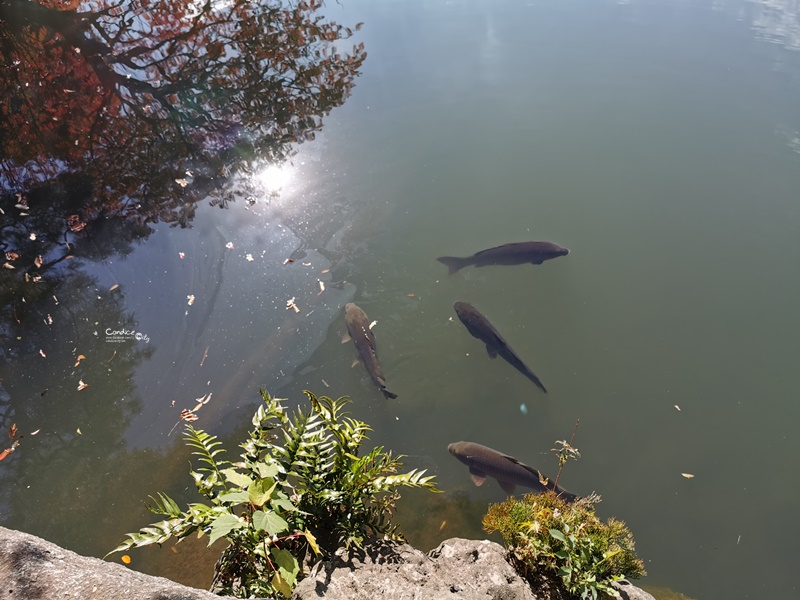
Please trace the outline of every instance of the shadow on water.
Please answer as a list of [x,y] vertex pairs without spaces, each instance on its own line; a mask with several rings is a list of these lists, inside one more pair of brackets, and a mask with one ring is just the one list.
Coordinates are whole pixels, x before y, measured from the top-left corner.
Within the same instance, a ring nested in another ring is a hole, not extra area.
[[[155,251],[148,255],[143,242],[191,227],[202,203],[224,208],[237,198],[249,207],[265,196],[250,177],[268,165],[280,165],[323,128],[322,118],[348,98],[366,55],[362,43],[334,49],[354,31],[326,18],[318,1],[277,9],[281,3],[235,0],[226,3],[45,1],[0,0],[0,238],[0,425],[4,435],[15,425],[19,446],[0,463],[0,523],[41,536],[78,552],[101,556],[120,541],[121,532],[136,530],[151,517],[142,504],[147,491],[164,490],[189,500],[186,450],[177,436],[165,436],[181,408],[158,412],[181,391],[181,377],[202,377],[178,360],[183,347],[209,343],[200,336],[210,329],[225,337],[224,316],[213,319],[225,275],[237,279],[221,253],[201,246],[210,240],[225,248],[222,219],[205,218],[203,226],[214,231],[202,241],[177,238],[198,245],[195,264],[182,281],[210,287],[181,333],[165,327],[158,317],[166,311],[117,276],[157,279],[153,274],[177,269],[175,241],[159,242],[154,247],[170,250],[170,259]],[[274,361],[287,378],[299,359],[288,350],[288,337],[300,333],[309,348],[325,333],[331,316],[353,291],[341,285],[302,326],[291,324],[287,314],[250,354],[231,374],[220,374],[228,396],[241,395],[243,385],[231,381],[239,374],[251,375],[271,357],[258,352],[267,348],[286,349]],[[306,256],[301,240],[289,235],[279,254]],[[141,371],[160,377],[156,387],[141,386]],[[275,222],[251,240],[255,244],[281,228]],[[175,285],[183,316],[187,295]],[[168,275],[158,282],[162,290],[174,286]],[[290,296],[289,279],[275,276]],[[149,263],[145,267],[135,254],[143,253]],[[311,310],[313,298],[301,298]]]

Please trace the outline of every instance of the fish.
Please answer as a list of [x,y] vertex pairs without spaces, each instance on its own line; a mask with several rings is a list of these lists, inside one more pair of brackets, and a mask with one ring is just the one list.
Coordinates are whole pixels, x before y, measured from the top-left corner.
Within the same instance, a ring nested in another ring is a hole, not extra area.
[[484,315],[469,303],[463,302],[455,302],[454,308],[458,317],[472,336],[485,343],[488,355],[493,359],[499,355],[547,394],[547,390],[539,378],[521,359]]
[[448,451],[461,462],[468,466],[471,478],[477,487],[483,485],[487,477],[496,479],[503,490],[508,494],[513,494],[517,486],[530,488],[539,493],[547,491],[553,491],[560,497],[568,502],[574,501],[580,497],[567,491],[548,480],[538,471],[515,458],[488,447],[472,442],[460,441],[449,444]]
[[385,378],[377,357],[375,337],[370,328],[370,320],[361,308],[353,303],[346,303],[345,308],[345,320],[348,333],[342,341],[344,343],[352,340],[360,357],[373,381],[387,399],[396,399],[397,395],[387,390]]
[[480,251],[468,257],[441,256],[435,259],[448,267],[450,275],[465,267],[472,265],[479,267],[494,265],[516,265],[529,263],[539,265],[548,260],[569,254],[569,250],[554,243],[542,241],[528,241],[509,243]]

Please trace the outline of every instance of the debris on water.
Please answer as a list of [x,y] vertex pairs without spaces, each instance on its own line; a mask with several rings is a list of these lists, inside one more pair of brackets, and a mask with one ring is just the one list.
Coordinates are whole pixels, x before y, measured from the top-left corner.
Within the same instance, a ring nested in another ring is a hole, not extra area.
[[113,292],[115,290],[119,288],[119,284],[114,284],[109,288],[109,292]]
[[180,259],[183,260],[185,257],[185,253],[183,252],[179,252],[178,254]]
[[188,295],[187,298],[188,304],[189,306],[193,305],[193,304],[195,300],[195,296],[193,295]]
[[132,559],[131,558],[129,555],[123,555],[121,558],[121,562],[122,562],[127,565],[128,564],[130,564]]
[[232,249],[234,248],[234,244],[232,242],[229,242],[224,246],[228,249]]
[[177,178],[179,179],[175,179],[175,182],[182,187],[186,187],[189,183],[188,179],[182,178]]
[[30,433],[31,436],[33,436],[37,435],[40,431],[40,429],[38,429]]
[[81,429],[77,427],[76,432],[78,435],[82,435]]
[[43,258],[40,254],[34,259],[34,263],[37,269],[41,268],[43,264]]
[[324,385],[328,388],[330,388],[330,385],[323,379],[321,380]]
[[312,263],[308,262],[309,263],[303,262],[302,265],[304,266],[309,267],[313,264]]
[[526,405],[525,403],[521,403],[519,408],[521,413],[524,415],[526,415],[528,414],[528,410]]
[[46,358],[46,355],[42,349],[41,350],[40,348],[39,353],[43,358]]
[[323,281],[319,280],[318,281],[318,285],[319,283],[320,291],[316,294],[318,295],[322,294],[325,290],[325,286]]
[[37,239],[37,235],[35,233],[31,233],[29,237],[31,239],[29,240],[35,241]]
[[254,261],[252,254],[247,254],[245,257],[247,261],[251,262]]
[[5,262],[2,266],[7,269],[15,269],[15,267],[8,262]]
[[79,384],[77,388],[77,391],[81,391],[90,386],[81,380],[79,380]]
[[284,265],[295,262],[294,261],[294,259],[288,258],[283,261],[283,265]]
[[51,325],[53,324],[53,320],[50,314],[48,313],[46,317],[45,322],[47,325]]
[[323,270],[322,269],[321,274],[325,274],[331,271],[330,270],[329,268],[328,268]]
[[678,411],[679,411],[680,413],[681,409],[677,404],[673,406],[675,407],[674,408]]
[[209,347],[210,346],[206,346],[200,365],[202,367],[208,355]]
[[369,328],[370,330],[376,326],[378,322],[377,321],[376,319],[369,324]]
[[692,474],[688,473],[681,473],[681,475],[685,478],[690,479],[696,477]]
[[13,423],[9,428],[9,439],[11,439],[15,438],[17,433],[18,433],[18,428],[16,423]]
[[286,310],[287,309],[293,309],[296,313],[300,313],[300,309],[296,306],[295,302],[296,298],[292,296],[287,302]]
[[408,293],[407,296],[410,297],[414,297],[417,295],[414,293]]
[[74,366],[75,367],[79,366],[82,360],[84,360],[86,357],[84,355],[80,354],[77,358],[75,363]]

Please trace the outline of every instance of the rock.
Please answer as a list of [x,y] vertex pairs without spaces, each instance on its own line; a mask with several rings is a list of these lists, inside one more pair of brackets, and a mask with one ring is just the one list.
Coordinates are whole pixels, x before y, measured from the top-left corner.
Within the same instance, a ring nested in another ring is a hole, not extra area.
[[493,600],[537,600],[529,586],[505,559],[506,552],[499,544],[488,541],[477,541],[454,538],[445,541],[427,555],[404,543],[384,542],[369,546],[364,553],[340,550],[333,559],[317,565],[309,576],[298,584],[291,600],[309,600],[324,597],[329,600],[374,600],[385,598],[396,600],[412,599]]
[[93,558],[84,557],[34,536],[0,527],[0,596],[15,600],[42,600],[75,598],[85,600],[219,600],[219,597],[208,592],[187,587],[159,577],[155,577],[136,572],[120,565]]
[[615,589],[619,592],[622,600],[655,600],[654,596],[626,581],[620,581],[612,584]]

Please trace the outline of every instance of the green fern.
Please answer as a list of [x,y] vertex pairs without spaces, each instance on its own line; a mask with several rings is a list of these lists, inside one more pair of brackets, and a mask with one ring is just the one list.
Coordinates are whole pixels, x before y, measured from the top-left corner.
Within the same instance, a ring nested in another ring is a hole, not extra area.
[[261,392],[264,402],[252,417],[253,428],[242,445],[241,461],[234,463],[221,458],[224,450],[216,437],[187,425],[185,437],[200,465],[190,472],[199,492],[209,500],[209,504],[193,503],[183,512],[166,493],[151,497],[150,512],[170,518],[133,533],[111,553],[185,537],[195,532],[209,537],[209,545],[224,537],[229,542],[216,566],[214,591],[235,596],[288,597],[297,581],[305,575],[300,567],[311,554],[331,554],[340,546],[362,545],[368,536],[400,536],[391,519],[400,487],[426,488],[435,492],[434,478],[417,469],[401,474],[402,458],[377,447],[359,457],[361,447],[371,429],[367,424],[346,416],[347,398],[331,399],[306,392],[311,410],[298,409],[289,416],[281,401]]

